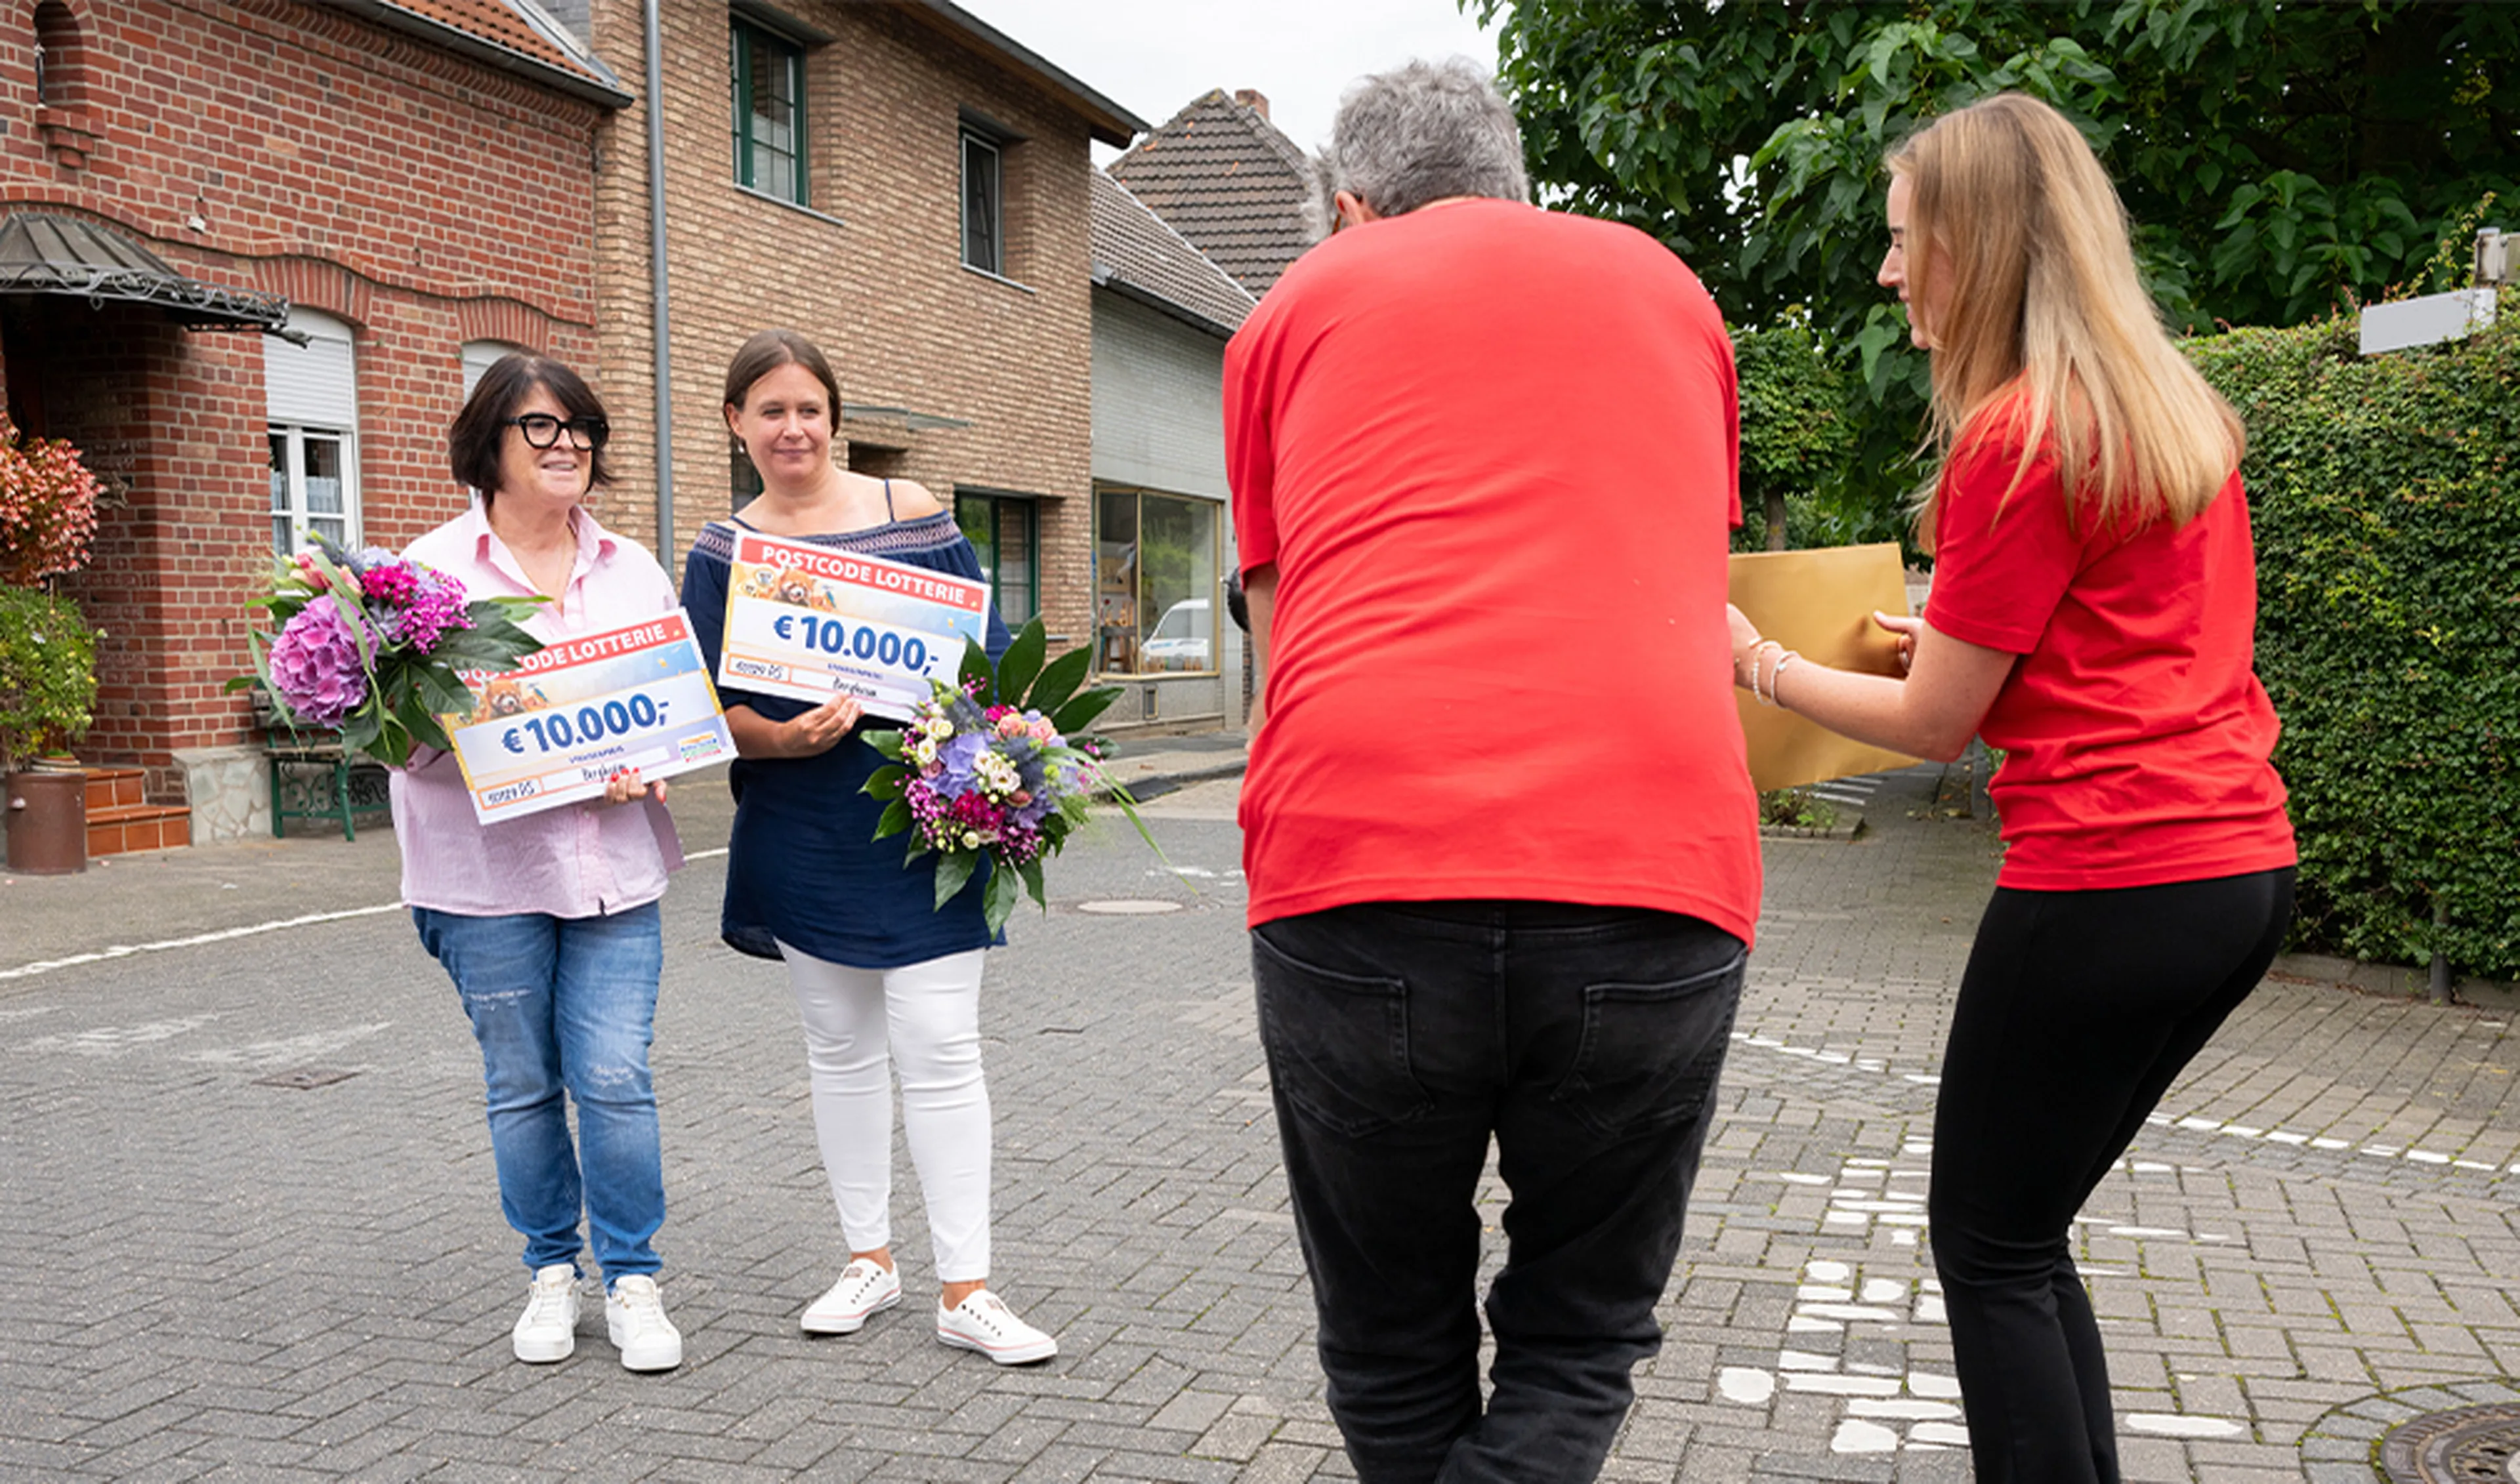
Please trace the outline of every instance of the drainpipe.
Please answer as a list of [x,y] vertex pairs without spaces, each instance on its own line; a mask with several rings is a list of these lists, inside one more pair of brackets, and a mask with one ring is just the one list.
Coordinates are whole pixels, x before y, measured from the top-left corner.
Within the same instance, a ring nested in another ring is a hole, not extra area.
[[643,6],[645,34],[648,177],[650,200],[652,274],[652,382],[654,391],[655,505],[655,556],[672,570],[674,550],[670,350],[662,77],[659,0],[646,0]]

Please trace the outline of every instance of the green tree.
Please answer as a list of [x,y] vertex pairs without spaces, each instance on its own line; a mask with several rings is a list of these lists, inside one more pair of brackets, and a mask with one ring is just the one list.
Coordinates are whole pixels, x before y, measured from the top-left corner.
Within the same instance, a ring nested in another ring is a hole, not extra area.
[[1872,281],[1881,251],[1882,153],[1927,119],[1997,90],[2017,89],[2048,100],[2079,124],[2116,178],[2138,228],[2138,256],[2167,315],[2180,326],[2298,323],[2413,277],[2457,216],[2490,192],[2513,202],[2520,144],[2520,7],[2396,0],[2334,4],[2282,0],[1462,0],[1500,27],[1501,77],[1518,105],[1534,175],[1555,204],[1634,224],[1663,239],[1699,273],[1735,323],[1770,323],[1789,305],[1805,305],[1824,346],[1858,372],[1853,502],[1887,510],[1909,481],[1926,382],[1923,356],[1908,347],[1901,311]]
[[1790,314],[1774,326],[1735,332],[1733,338],[1740,403],[1740,471],[1745,522],[1736,544],[1745,549],[1778,550],[1885,538],[1867,510],[1845,511],[1832,501],[1854,448],[1854,426],[1849,416],[1844,380],[1821,348],[1806,319]]

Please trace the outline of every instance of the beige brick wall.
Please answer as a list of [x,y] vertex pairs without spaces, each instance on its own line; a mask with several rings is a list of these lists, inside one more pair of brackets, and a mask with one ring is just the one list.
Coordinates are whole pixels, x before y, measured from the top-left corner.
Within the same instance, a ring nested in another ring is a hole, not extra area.
[[[957,483],[1040,496],[1041,598],[1051,631],[1083,638],[1089,626],[1091,377],[1087,123],[1058,98],[948,33],[890,5],[796,0],[788,13],[835,38],[807,52],[806,145],[810,212],[749,194],[735,184],[730,123],[728,10],[708,2],[663,6],[674,499],[673,569],[699,524],[730,511],[728,443],[720,412],[725,363],[748,333],[775,324],[801,330],[832,356],[845,401],[967,420],[968,427],[919,431],[872,423],[842,426],[860,466],[918,480],[948,500]],[[608,498],[605,518],[643,537],[652,534],[653,436],[645,99],[606,125],[597,202],[600,388],[613,410],[622,481]],[[961,264],[959,111],[968,108],[1024,137],[1005,152],[1009,283]],[[594,0],[594,44],[635,91],[646,91],[640,7],[632,0]]]

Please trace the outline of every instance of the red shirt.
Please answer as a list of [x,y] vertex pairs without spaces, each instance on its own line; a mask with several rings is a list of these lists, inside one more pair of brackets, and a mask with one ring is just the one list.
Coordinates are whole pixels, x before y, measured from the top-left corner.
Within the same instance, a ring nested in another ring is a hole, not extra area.
[[1952,638],[2022,655],[1980,727],[1983,738],[2007,754],[1991,787],[2008,847],[1998,884],[2047,890],[2117,888],[2204,879],[2287,867],[2297,860],[2282,782],[2270,762],[2280,725],[2252,665],[2257,589],[2247,502],[2236,472],[2205,512],[2178,530],[2158,519],[2130,534],[2068,517],[2050,452],[2006,499],[2019,444],[1983,436],[1962,442],[1943,475],[1934,578],[1925,620]]
[[1732,695],[1726,611],[1728,531],[1738,522],[1736,384],[1728,336],[1705,289],[1667,249],[1634,229],[1486,199],[1435,205],[1340,234],[1295,262],[1229,345],[1224,387],[1227,455],[1242,566],[1278,568],[1263,724],[1253,742],[1240,806],[1251,924],[1356,902],[1491,898],[1644,907],[1693,916],[1750,941],[1761,892],[1755,804]]

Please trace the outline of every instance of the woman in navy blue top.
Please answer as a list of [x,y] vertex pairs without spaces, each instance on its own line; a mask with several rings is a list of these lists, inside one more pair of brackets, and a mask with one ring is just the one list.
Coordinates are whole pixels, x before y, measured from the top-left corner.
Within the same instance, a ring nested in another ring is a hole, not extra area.
[[[873,838],[883,805],[860,791],[882,758],[857,736],[867,716],[853,697],[813,703],[720,687],[739,755],[730,775],[737,805],[721,931],[735,949],[787,963],[804,1029],[817,1134],[851,1256],[836,1283],[800,1316],[806,1333],[850,1333],[902,1297],[888,1228],[893,1068],[900,1070],[905,1131],[926,1203],[939,1285],[937,1339],[1010,1365],[1049,1359],[1057,1341],[1019,1319],[989,1289],[990,1111],[980,1054],[977,996],[990,933],[981,915],[983,872],[942,909],[934,908],[934,856],[905,868],[903,838]],[[840,397],[826,357],[794,331],[769,330],[749,338],[729,367],[725,417],[763,479],[764,491],[732,520],[707,524],[690,551],[682,596],[713,671],[722,644],[733,542],[739,527],[979,579],[979,561],[949,513],[921,485],[846,472],[832,463],[832,439]],[[994,656],[1007,647],[1008,632],[992,608],[986,645]]]

